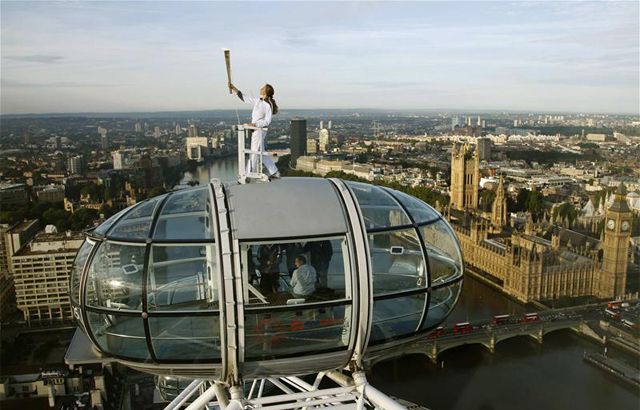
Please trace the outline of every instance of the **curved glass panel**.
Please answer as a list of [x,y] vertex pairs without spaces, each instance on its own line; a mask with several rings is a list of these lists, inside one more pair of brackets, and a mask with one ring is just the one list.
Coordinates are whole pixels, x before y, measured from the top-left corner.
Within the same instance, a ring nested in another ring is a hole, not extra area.
[[426,292],[418,295],[404,296],[382,300],[374,301],[373,308],[373,320],[369,344],[382,342],[400,337],[412,335],[417,330],[425,305]]
[[430,304],[426,319],[421,329],[425,329],[437,326],[446,318],[453,309],[461,291],[462,282],[460,281],[445,287],[432,291],[431,295]]
[[107,241],[100,244],[90,264],[86,282],[86,305],[91,306],[142,311],[142,283],[145,246],[123,245]]
[[205,239],[209,240],[214,238],[214,228],[211,216],[212,207],[208,188],[180,191],[169,196],[163,207],[159,218],[157,222],[153,236],[154,239],[170,240],[172,239],[183,240],[200,240]]
[[151,339],[155,355],[160,360],[178,360],[182,361],[195,360],[215,360],[221,358],[220,324],[219,316],[192,316],[190,317],[152,317],[148,318]]
[[108,237],[127,239],[145,239],[149,236],[149,232],[153,218],[154,212],[166,195],[162,195],[140,203],[134,206],[122,219],[117,222],[109,233]]
[[289,303],[308,303],[351,298],[351,276],[348,241],[344,237],[313,240],[241,244],[241,261],[243,268],[245,303],[257,306],[283,305]]
[[392,227],[397,226],[408,225],[412,223],[402,209],[387,192],[380,188],[373,185],[366,184],[347,181],[344,181],[349,187],[355,196],[362,212],[367,230]]
[[420,227],[419,230],[427,248],[432,286],[452,280],[462,275],[462,262],[460,252],[456,242],[454,233],[445,221],[441,220],[438,222]]
[[111,227],[122,215],[123,214],[131,209],[132,208],[126,208],[113,215],[94,230],[94,233],[100,235],[105,235]]
[[146,360],[151,358],[147,347],[144,331],[143,320],[139,317],[116,315],[86,311],[90,328],[101,349],[108,353],[135,359],[141,359]]
[[79,302],[80,290],[80,283],[83,269],[85,265],[87,259],[93,247],[93,243],[85,240],[78,252],[74,261],[70,277],[70,296],[73,301],[77,303]]
[[415,229],[411,228],[405,230],[368,234],[373,274],[373,287],[374,295],[406,291],[427,286],[427,271],[420,243]]
[[302,308],[293,310],[266,312],[245,312],[245,356],[248,360],[276,358],[282,356],[316,353],[329,350],[346,349],[348,345],[350,335],[351,305],[341,305],[319,308]]
[[218,309],[219,291],[216,262],[216,248],[212,245],[184,246],[168,246],[152,245],[148,279],[148,310],[207,310]]
[[424,202],[414,197],[399,191],[391,190],[395,198],[404,206],[411,216],[416,224],[424,223],[434,221],[440,218],[440,214],[427,204]]

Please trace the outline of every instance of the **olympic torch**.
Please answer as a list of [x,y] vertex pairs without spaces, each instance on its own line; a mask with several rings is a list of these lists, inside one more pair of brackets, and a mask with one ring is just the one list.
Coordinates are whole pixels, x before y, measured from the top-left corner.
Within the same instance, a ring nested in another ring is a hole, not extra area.
[[231,72],[230,53],[230,49],[223,49],[225,59],[228,82],[228,84],[230,95],[232,92],[231,83]]

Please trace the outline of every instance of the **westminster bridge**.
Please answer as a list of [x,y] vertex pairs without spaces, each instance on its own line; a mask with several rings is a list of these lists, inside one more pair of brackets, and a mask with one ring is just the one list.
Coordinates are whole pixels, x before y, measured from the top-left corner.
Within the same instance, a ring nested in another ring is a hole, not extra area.
[[[471,323],[471,328],[466,328],[464,333],[456,331],[452,328],[444,328],[434,331],[410,344],[401,347],[401,353],[394,349],[387,352],[383,351],[368,357],[366,362],[373,364],[399,354],[426,354],[432,362],[437,363],[438,357],[442,352],[461,346],[476,344],[483,346],[493,354],[497,346],[501,341],[518,337],[529,337],[542,345],[544,336],[552,332],[563,330],[569,330],[588,338],[600,344],[609,344],[623,349],[630,353],[640,357],[640,346],[638,342],[638,334],[622,337],[619,332],[606,331],[602,329],[602,323],[609,320],[604,313],[606,302],[576,307],[557,309],[550,309],[538,312],[536,319],[532,321],[526,321],[524,317],[508,316],[502,323],[493,323],[493,318]],[[640,303],[633,301],[631,314],[636,315],[640,310]]]

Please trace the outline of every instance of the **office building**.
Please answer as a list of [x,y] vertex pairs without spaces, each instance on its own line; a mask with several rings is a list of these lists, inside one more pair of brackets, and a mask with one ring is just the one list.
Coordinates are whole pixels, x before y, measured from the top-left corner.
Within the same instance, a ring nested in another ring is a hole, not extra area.
[[290,161],[291,166],[295,167],[298,158],[306,155],[307,147],[307,126],[306,119],[300,118],[293,118],[290,122],[290,150],[291,154]]
[[[185,142],[187,155],[188,159],[198,161],[202,161],[209,156],[210,152],[211,142],[209,138],[205,137],[187,137]],[[194,125],[190,125],[189,132],[190,134],[192,129],[191,127],[195,127]]]
[[67,169],[70,174],[75,175],[82,175],[84,172],[84,159],[82,155],[76,155],[78,156],[74,156],[67,159]]
[[198,137],[198,129],[196,125],[194,124],[189,124],[188,131],[188,137],[190,138],[194,138]]
[[20,183],[10,183],[0,182],[0,203],[4,205],[21,205],[26,204],[29,200],[28,195],[27,188],[26,184]]
[[491,156],[492,141],[488,138],[478,138],[477,141],[478,156],[480,161],[489,161]]
[[118,150],[112,152],[113,165],[113,169],[116,170],[126,169],[130,167],[130,157],[128,152],[124,150]]
[[44,233],[39,234],[26,246],[12,256],[13,277],[15,288],[17,308],[22,311],[24,320],[29,324],[42,321],[53,322],[72,319],[69,295],[69,279],[74,260],[84,238],[81,233]]
[[161,134],[160,132],[160,128],[157,126],[155,126],[154,129],[154,138],[159,139],[160,139]]

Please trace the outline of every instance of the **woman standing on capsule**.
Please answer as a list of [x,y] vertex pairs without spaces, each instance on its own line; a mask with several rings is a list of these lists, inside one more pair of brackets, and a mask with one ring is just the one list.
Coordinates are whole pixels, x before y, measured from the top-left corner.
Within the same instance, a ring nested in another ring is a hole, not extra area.
[[[238,96],[242,101],[253,105],[251,126],[258,128],[253,132],[251,140],[251,151],[259,151],[264,150],[266,135],[266,131],[261,130],[264,127],[268,127],[272,120],[272,116],[279,110],[273,97],[274,93],[274,89],[270,84],[265,84],[260,90],[260,99],[244,95],[232,84],[228,84],[233,94]],[[268,153],[264,152],[262,162],[266,167],[269,178],[279,178],[280,175],[276,166]],[[258,168],[258,154],[251,154],[250,159],[246,167],[246,172],[262,172]]]

